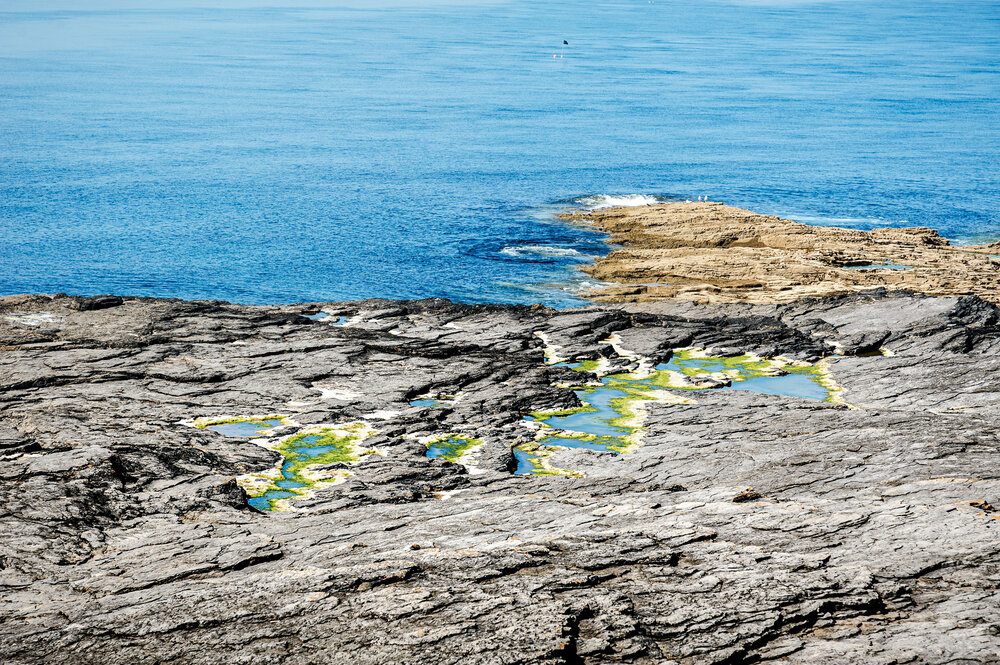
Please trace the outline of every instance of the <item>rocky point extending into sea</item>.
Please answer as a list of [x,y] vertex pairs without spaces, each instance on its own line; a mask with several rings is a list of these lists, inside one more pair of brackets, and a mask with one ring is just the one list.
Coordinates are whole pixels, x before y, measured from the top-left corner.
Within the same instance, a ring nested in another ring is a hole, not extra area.
[[[625,246],[591,269],[599,278],[622,282],[596,297],[622,302],[559,312],[538,306],[462,305],[443,300],[334,302],[267,307],[143,298],[25,295],[0,298],[0,656],[3,663],[479,664],[1000,663],[1000,439],[1000,323],[996,261],[922,231],[805,230],[710,203],[593,214]],[[714,210],[739,221],[727,233],[703,231]],[[909,270],[845,268],[889,262],[916,266]]]
[[923,227],[862,230],[808,225],[711,202],[674,202],[657,205],[614,208],[565,214],[562,218],[596,225],[612,234],[611,242],[623,246],[585,269],[594,277],[610,284],[591,295],[600,302],[642,302],[676,298],[706,303],[727,302],[773,303],[877,288],[906,289],[934,295],[976,294],[995,303],[1000,302],[1000,242],[978,246],[955,246],[932,229]]

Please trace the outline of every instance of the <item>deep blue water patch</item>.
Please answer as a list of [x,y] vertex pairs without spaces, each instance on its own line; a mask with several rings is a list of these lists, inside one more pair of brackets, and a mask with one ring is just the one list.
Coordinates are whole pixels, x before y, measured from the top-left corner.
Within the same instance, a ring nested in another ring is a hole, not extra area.
[[694,2],[465,1],[392,3],[303,0],[285,8],[235,0],[218,9],[151,0],[135,11],[123,0],[99,0],[82,8],[65,0],[46,3],[8,0],[0,12],[0,294],[32,292],[108,293],[219,299],[253,303],[444,296],[463,301],[536,302],[571,306],[588,282],[573,268],[605,248],[601,235],[551,217],[585,195],[643,193],[694,199],[701,196],[806,222],[862,228],[925,225],[964,242],[1000,237],[1000,5],[991,0],[960,2]]

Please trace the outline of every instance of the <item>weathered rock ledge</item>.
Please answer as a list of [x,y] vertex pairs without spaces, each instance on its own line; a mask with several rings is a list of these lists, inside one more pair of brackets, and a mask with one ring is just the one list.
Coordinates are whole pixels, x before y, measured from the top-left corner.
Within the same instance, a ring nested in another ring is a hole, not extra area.
[[[657,312],[603,306],[557,313],[543,308],[457,305],[446,301],[324,303],[325,312],[349,317],[345,326],[304,318],[321,306],[256,307],[173,300],[23,296],[0,298],[0,657],[3,663],[346,663],[356,664],[533,663],[997,663],[1000,646],[1000,440],[1000,311],[977,297],[934,298],[878,291],[784,305],[701,305],[680,301],[656,303]],[[512,446],[532,439],[524,412],[576,406],[575,392],[555,385],[579,380],[581,373],[545,362],[545,345],[565,357],[631,368],[639,357],[659,362],[681,346],[813,361],[825,356],[848,405],[740,391],[702,390],[647,404],[642,445],[621,456],[569,448],[553,453],[552,463],[582,472],[579,478],[515,476]],[[288,415],[290,431],[320,423],[367,422],[378,432],[364,443],[378,452],[351,467],[351,477],[294,503],[295,511],[262,513],[251,508],[236,478],[274,468],[278,452],[184,422],[245,414]],[[450,431],[467,432],[483,441],[474,470],[428,456],[419,438]],[[463,396],[440,407],[410,406],[415,397],[429,393]]]
[[978,295],[997,304],[1000,300],[1000,243],[975,247],[955,247],[930,228],[888,228],[869,231],[808,225],[711,202],[680,202],[649,206],[616,208],[563,216],[594,224],[609,232],[613,243],[624,246],[583,269],[597,279],[611,284],[588,295],[597,302],[623,302],[683,299],[706,303],[745,302],[757,303],[788,302],[803,298],[849,293],[872,288],[902,289],[933,295]]

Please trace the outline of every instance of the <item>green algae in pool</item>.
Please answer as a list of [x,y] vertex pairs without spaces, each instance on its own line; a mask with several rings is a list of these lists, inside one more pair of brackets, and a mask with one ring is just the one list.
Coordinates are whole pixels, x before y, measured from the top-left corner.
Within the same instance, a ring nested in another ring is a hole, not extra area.
[[529,444],[522,446],[517,446],[512,450],[516,461],[515,475],[549,476],[554,475],[573,477],[581,477],[581,473],[563,469],[553,469],[546,461],[550,450],[540,444]]
[[[657,372],[676,372],[692,379],[705,376],[731,381],[730,385],[724,386],[721,390],[731,390],[755,392],[759,394],[775,395],[822,401],[831,399],[831,391],[824,382],[822,372],[814,365],[790,363],[779,359],[767,360],[748,355],[728,357],[712,357],[700,355],[697,351],[685,350],[676,352],[668,363],[657,365]],[[694,385],[673,385],[668,374],[666,386],[684,389],[704,389]]]
[[521,446],[513,447],[513,452],[516,463],[514,475],[542,475],[547,469],[541,461],[537,449],[531,450]]
[[472,452],[482,444],[481,440],[457,434],[450,434],[427,441],[426,457],[443,459],[455,463],[461,463]]
[[262,435],[266,435],[268,430],[281,425],[283,421],[281,417],[274,417],[255,420],[251,419],[243,420],[234,419],[227,422],[221,422],[214,424],[206,424],[202,428],[214,431],[228,437],[245,438],[254,438]]
[[[601,377],[599,386],[573,389],[584,406],[569,410],[528,414],[525,419],[539,423],[544,429],[534,445],[515,447],[514,454],[517,464],[515,474],[574,474],[568,471],[551,468],[545,459],[550,448],[582,448],[616,454],[623,453],[636,444],[643,417],[641,404],[645,401],[682,401],[662,389],[701,390],[715,388],[756,392],[760,394],[781,395],[813,400],[830,400],[832,391],[824,384],[823,372],[814,365],[797,364],[778,359],[769,360],[747,355],[728,357],[712,357],[691,349],[676,351],[669,361],[644,372],[618,374]],[[593,371],[597,364],[585,361],[577,364],[559,363],[580,371]]]
[[409,401],[410,406],[419,407],[440,408],[453,405],[457,398],[457,395],[423,395]]
[[437,399],[429,398],[420,398],[409,401],[409,405],[417,407],[431,407],[438,408],[446,405],[446,403]]
[[[601,387],[584,387],[574,390],[583,405],[577,408],[553,412],[537,412],[526,416],[526,420],[537,422],[544,432],[531,447],[519,446],[513,450],[517,464],[514,473],[518,475],[578,475],[573,472],[551,468],[546,461],[548,449],[557,447],[586,449],[618,455],[634,444],[640,418],[637,404],[641,401],[663,399],[663,392],[655,387],[632,387],[633,382],[619,378],[606,377],[601,379]],[[583,363],[570,365],[573,369],[589,371],[589,366]]]
[[237,480],[250,496],[248,503],[255,508],[266,511],[289,509],[288,500],[309,496],[314,489],[339,482],[350,474],[343,468],[321,469],[317,467],[338,464],[348,465],[358,462],[361,457],[376,452],[358,449],[357,443],[374,433],[365,423],[353,423],[349,425],[334,427],[324,427],[300,433],[279,441],[275,445],[267,447],[282,454],[284,459],[279,467],[268,473],[246,475]]

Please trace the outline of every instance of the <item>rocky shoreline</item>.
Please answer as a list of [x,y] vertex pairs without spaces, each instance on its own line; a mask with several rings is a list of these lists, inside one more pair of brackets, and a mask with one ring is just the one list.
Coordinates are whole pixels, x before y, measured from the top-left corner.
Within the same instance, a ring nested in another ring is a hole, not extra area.
[[799,299],[851,293],[874,288],[914,291],[937,296],[976,295],[996,303],[1000,302],[1000,244],[957,247],[930,228],[887,228],[870,231],[809,225],[711,202],[678,202],[647,206],[615,208],[563,215],[564,219],[594,224],[611,234],[610,242],[622,246],[583,270],[607,285],[587,295],[596,302],[643,302],[677,299],[706,303],[746,302],[755,303],[791,302]]
[[[561,311],[521,306],[468,306],[444,301],[367,301],[268,307],[117,297],[13,296],[0,299],[0,653],[5,663],[740,663],[997,663],[1000,644],[999,451],[1000,310],[977,296],[935,298],[883,289],[788,303],[700,305],[683,300]],[[563,430],[602,409],[614,410],[623,445]],[[816,392],[810,397],[746,387],[795,377]],[[595,407],[602,389],[615,397]]]

